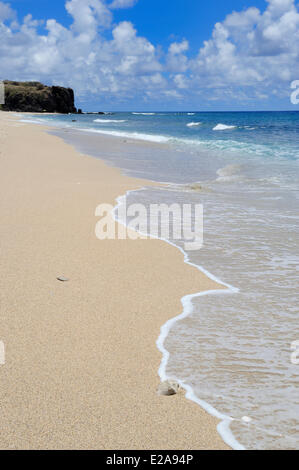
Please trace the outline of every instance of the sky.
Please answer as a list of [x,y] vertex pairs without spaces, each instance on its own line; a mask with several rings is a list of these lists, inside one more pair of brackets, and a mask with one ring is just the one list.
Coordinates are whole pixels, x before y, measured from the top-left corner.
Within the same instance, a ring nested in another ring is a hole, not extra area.
[[8,2],[0,0],[0,80],[37,80],[49,85],[59,85],[74,88],[77,106],[89,111],[112,110],[134,110],[138,111],[165,110],[204,110],[208,111],[227,110],[299,110],[290,102],[291,82],[299,79],[299,4],[294,0],[210,0],[206,2],[198,0],[51,0],[12,0]]

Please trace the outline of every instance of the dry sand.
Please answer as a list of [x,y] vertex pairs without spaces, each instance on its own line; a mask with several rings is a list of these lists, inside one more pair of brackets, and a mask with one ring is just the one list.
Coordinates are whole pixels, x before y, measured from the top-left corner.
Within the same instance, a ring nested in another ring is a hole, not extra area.
[[[0,116],[1,216],[1,299],[0,340],[5,342],[7,364],[0,366],[0,449],[227,449],[216,431],[217,421],[181,394],[170,397],[158,396],[156,392],[159,381],[157,372],[161,358],[155,344],[161,325],[182,311],[180,300],[184,294],[218,287],[194,268],[183,263],[183,256],[177,249],[159,240],[99,241],[95,236],[95,207],[102,202],[114,204],[116,197],[127,190],[145,185],[143,181],[125,177],[117,170],[92,157],[82,155],[58,138],[47,134],[41,127],[17,122],[15,115],[2,112]],[[56,280],[60,274],[71,280],[63,283]]]

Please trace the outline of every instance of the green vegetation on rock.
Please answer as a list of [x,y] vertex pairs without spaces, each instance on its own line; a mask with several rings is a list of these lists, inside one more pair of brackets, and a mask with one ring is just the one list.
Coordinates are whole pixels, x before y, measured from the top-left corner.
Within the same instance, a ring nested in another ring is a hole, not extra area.
[[39,82],[20,82],[4,80],[5,96],[5,104],[1,105],[0,109],[4,111],[29,112],[75,113],[76,109],[74,105],[74,94],[73,89],[56,86],[46,86]]

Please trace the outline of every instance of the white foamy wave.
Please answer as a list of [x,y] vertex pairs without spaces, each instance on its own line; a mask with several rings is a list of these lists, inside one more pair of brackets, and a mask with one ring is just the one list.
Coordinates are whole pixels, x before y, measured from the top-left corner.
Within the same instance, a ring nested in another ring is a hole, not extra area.
[[86,132],[90,132],[118,137],[144,141],[159,143],[166,143],[170,141],[171,139],[167,137],[163,136],[157,135],[144,134],[135,132],[113,131],[107,130],[92,129],[88,129],[80,128],[82,129],[78,129],[78,130]]
[[185,145],[197,147],[201,146],[214,151],[232,152],[236,153],[243,152],[249,153],[258,156],[266,157],[273,156],[276,158],[290,158],[299,161],[298,149],[286,144],[283,146],[277,146],[253,143],[242,141],[238,141],[230,139],[226,140],[220,139],[210,140],[183,138],[178,138],[176,139],[172,139],[174,143],[181,145]]
[[[153,235],[150,237],[162,240],[178,249],[184,256],[184,262],[203,273],[213,281],[223,285],[227,289],[222,289],[203,291],[194,294],[186,295],[180,299],[183,307],[183,312],[167,321],[160,329],[160,334],[156,342],[157,347],[162,354],[162,358],[158,372],[162,382],[172,378],[178,382],[181,387],[185,390],[185,397],[199,405],[209,413],[220,421],[217,427],[218,432],[226,444],[236,450],[245,450],[244,446],[240,444],[234,436],[230,428],[230,424],[236,419],[219,411],[209,403],[199,398],[195,393],[192,387],[176,377],[168,377],[166,370],[170,354],[166,348],[164,343],[173,325],[177,322],[191,315],[194,310],[194,306],[192,300],[199,297],[210,295],[237,294],[239,289],[227,283],[222,281],[204,268],[196,264],[192,263],[187,252],[183,250],[180,246],[167,239]],[[125,195],[119,196],[116,200],[117,204],[112,211],[112,217],[118,222],[126,227],[126,221],[117,217],[116,213],[126,202],[127,195],[140,190],[129,190]],[[150,234],[144,233],[137,229],[138,233],[145,236]]]
[[190,122],[192,123],[188,123],[187,126],[188,127],[196,127],[201,125],[203,123],[199,122]]
[[233,129],[237,127],[238,126],[230,125],[226,125],[219,123],[221,124],[217,124],[213,129],[214,131],[223,130]]
[[26,123],[39,124],[43,124],[45,123],[41,120],[35,119],[36,120],[30,119],[20,119],[19,122]]
[[190,116],[196,115],[195,114],[195,113],[186,113]]
[[105,123],[123,123],[128,121],[125,120],[119,120],[103,119],[96,119],[92,122]]
[[138,115],[151,116],[156,114],[157,113],[152,113],[136,112],[132,112],[133,115]]

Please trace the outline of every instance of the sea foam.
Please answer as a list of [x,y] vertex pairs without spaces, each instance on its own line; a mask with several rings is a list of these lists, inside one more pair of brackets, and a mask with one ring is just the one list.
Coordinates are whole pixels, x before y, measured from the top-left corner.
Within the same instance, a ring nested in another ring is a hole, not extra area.
[[217,124],[213,129],[214,131],[223,130],[227,130],[236,128],[238,126],[230,125],[226,125],[219,123],[221,124]]
[[123,123],[128,121],[125,120],[119,120],[103,119],[96,119],[92,122],[105,123]]
[[144,134],[136,132],[115,131],[109,130],[92,129],[84,128],[77,129],[86,132],[90,132],[107,135],[124,138],[127,138],[131,139],[151,142],[158,143],[166,143],[170,141],[171,139],[167,137],[159,135]]
[[[238,293],[239,289],[219,279],[204,268],[191,262],[188,254],[179,246],[167,239],[150,234],[150,237],[162,240],[175,247],[183,253],[185,263],[197,269],[203,273],[213,281],[223,285],[227,289],[222,289],[203,291],[182,297],[181,301],[183,308],[183,312],[167,321],[161,328],[159,337],[156,342],[157,347],[162,354],[162,358],[159,370],[159,375],[162,382],[171,379],[175,379],[186,393],[185,397],[191,401],[195,402],[209,413],[220,421],[217,426],[217,430],[225,443],[235,450],[245,450],[245,448],[234,436],[230,428],[230,424],[236,419],[220,412],[210,404],[198,397],[191,386],[185,383],[176,377],[168,377],[166,370],[169,358],[169,352],[164,345],[166,339],[172,326],[177,322],[187,317],[193,313],[194,308],[192,300],[195,298],[208,295],[221,295]],[[116,200],[117,204],[112,211],[112,215],[115,221],[126,226],[126,221],[118,219],[116,212],[126,201],[127,196],[132,193],[139,192],[140,189],[127,191],[125,195],[119,196]],[[149,234],[136,230],[140,235],[149,236]]]
[[196,127],[201,125],[203,123],[199,122],[190,122],[192,123],[188,123],[187,126],[188,127]]

